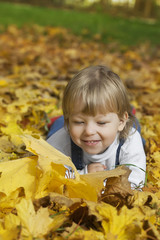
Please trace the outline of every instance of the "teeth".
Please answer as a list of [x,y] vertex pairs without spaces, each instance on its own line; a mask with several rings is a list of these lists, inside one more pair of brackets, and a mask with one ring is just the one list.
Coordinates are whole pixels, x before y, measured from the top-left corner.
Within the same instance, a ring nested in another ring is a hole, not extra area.
[[85,140],[83,141],[90,143],[94,143],[98,141],[96,140],[89,140],[91,141],[87,140]]

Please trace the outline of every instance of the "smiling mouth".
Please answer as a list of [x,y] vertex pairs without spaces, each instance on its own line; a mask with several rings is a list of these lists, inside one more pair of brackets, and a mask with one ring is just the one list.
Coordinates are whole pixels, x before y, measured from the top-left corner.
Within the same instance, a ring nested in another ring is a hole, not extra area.
[[101,141],[99,140],[83,140],[83,142],[87,145],[95,145]]

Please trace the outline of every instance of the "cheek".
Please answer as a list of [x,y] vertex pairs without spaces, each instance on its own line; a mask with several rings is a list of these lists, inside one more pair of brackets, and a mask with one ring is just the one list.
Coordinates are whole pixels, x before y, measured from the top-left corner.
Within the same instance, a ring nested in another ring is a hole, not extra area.
[[73,127],[70,126],[69,129],[69,133],[71,136],[74,135],[74,131]]
[[117,134],[118,130],[118,125],[114,124],[111,126],[110,126],[106,129],[104,129],[103,133],[102,131],[103,138],[114,139]]
[[111,132],[111,130],[109,131],[105,134],[103,135],[104,137],[105,138],[109,140],[113,140],[117,134],[117,131],[112,130]]
[[79,130],[80,129],[74,126],[71,126],[69,129],[70,136],[75,138],[76,137],[80,135],[79,131],[80,132]]

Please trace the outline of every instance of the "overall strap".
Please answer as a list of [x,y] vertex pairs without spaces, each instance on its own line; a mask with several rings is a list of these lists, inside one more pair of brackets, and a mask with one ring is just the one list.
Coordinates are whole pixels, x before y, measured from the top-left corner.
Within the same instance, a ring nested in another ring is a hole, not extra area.
[[124,143],[126,141],[124,139],[120,139],[119,145],[117,149],[116,155],[116,159],[115,164],[117,167],[119,164],[119,158],[121,147]]
[[83,154],[82,149],[73,142],[71,138],[71,157],[72,161],[77,169],[78,170],[82,170],[83,168],[82,160],[83,158]]

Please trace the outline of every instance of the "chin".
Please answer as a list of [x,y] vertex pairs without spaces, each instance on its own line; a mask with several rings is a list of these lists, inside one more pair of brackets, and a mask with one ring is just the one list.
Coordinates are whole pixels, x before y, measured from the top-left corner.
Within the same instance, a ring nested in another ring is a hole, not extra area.
[[86,150],[84,150],[85,152],[91,155],[96,155],[100,153],[96,151],[94,151],[90,150],[92,151]]

